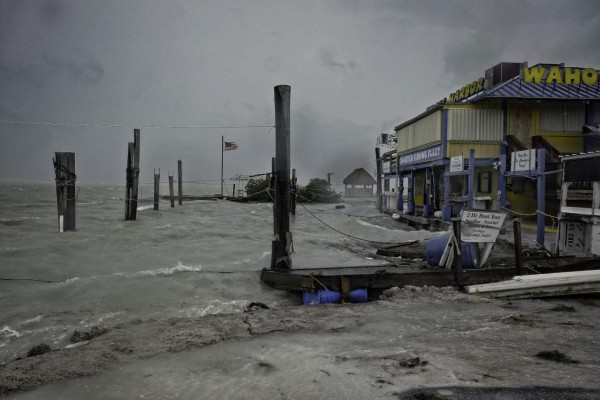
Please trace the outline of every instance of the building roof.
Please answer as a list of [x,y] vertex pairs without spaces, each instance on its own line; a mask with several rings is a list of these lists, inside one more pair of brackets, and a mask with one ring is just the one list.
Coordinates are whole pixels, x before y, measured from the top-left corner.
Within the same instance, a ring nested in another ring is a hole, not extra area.
[[570,85],[557,83],[547,84],[540,84],[524,83],[518,75],[509,80],[485,91],[467,101],[471,103],[486,99],[499,98],[512,98],[542,100],[600,100],[600,80],[593,85],[587,85],[583,84],[577,85]]
[[343,180],[343,184],[348,185],[372,185],[376,183],[375,179],[363,168],[357,168],[351,173]]
[[[395,132],[443,108],[446,104],[451,105],[469,104],[485,100],[498,99],[548,100],[553,100],[596,101],[600,100],[600,78],[592,85],[582,84],[573,85],[558,83],[525,83],[519,74],[503,82],[498,84],[479,93],[455,102],[449,102],[445,99],[429,107],[423,112],[416,116],[398,125],[394,128]],[[542,66],[548,67],[559,65],[557,64],[537,64],[533,67]]]

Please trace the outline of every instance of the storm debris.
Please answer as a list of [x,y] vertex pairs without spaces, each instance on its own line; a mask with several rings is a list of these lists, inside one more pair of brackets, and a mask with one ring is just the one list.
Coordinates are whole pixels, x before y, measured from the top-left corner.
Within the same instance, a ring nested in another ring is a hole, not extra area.
[[407,368],[413,368],[421,364],[421,361],[419,357],[414,357],[416,358],[405,359],[407,360],[402,360],[398,362],[399,366]]
[[563,304],[559,304],[552,308],[551,307],[551,311],[564,312],[574,312],[577,310],[572,306],[568,306]]
[[544,351],[538,352],[535,356],[542,359],[563,363],[577,364],[580,362],[571,358],[565,354],[555,349],[551,351]]
[[51,350],[50,346],[44,343],[42,343],[32,347],[27,353],[26,357],[34,357],[51,351]]
[[105,334],[108,333],[108,329],[103,325],[94,325],[91,329],[86,331],[84,330],[76,329],[73,333],[70,339],[72,343],[76,343],[86,341]]

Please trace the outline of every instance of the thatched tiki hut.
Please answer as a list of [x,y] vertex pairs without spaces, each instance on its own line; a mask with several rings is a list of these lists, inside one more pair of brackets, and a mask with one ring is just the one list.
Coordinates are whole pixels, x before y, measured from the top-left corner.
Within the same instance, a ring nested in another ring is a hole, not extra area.
[[361,168],[356,169],[343,180],[345,187],[345,197],[372,197],[373,193],[373,186],[376,182],[374,178],[365,170]]

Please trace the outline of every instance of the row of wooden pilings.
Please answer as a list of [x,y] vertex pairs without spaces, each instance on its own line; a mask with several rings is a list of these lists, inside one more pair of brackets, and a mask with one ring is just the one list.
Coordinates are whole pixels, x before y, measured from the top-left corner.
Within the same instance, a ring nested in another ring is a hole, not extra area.
[[[76,185],[75,162],[75,152],[56,152],[53,160],[55,175],[58,216],[58,224],[59,232],[76,230]],[[140,129],[134,129],[134,141],[128,143],[128,151],[126,173],[125,216],[125,220],[136,220],[137,216],[140,163]],[[159,209],[160,168],[157,174],[154,170],[154,211]],[[178,204],[182,206],[182,161],[178,159]],[[170,206],[175,208],[174,189],[174,176],[169,174]]]
[[[292,266],[291,254],[293,250],[292,243],[292,234],[290,230],[290,213],[295,213],[295,198],[296,176],[290,177],[290,102],[291,88],[287,85],[274,86],[275,119],[275,156],[272,163],[273,174],[271,187],[274,194],[274,236],[272,242],[272,249],[271,268],[289,270]],[[75,183],[76,179],[75,170],[75,153],[57,153],[54,161],[59,222],[59,231],[75,230]],[[125,220],[135,220],[137,215],[138,192],[140,168],[140,129],[134,129],[134,141],[128,143],[128,150],[126,174]],[[154,209],[158,211],[160,174],[160,169],[158,174],[154,170]],[[178,163],[179,181],[179,204],[182,205],[182,176],[181,159]],[[169,185],[171,196],[171,207],[174,207],[173,184],[173,177],[169,175]]]

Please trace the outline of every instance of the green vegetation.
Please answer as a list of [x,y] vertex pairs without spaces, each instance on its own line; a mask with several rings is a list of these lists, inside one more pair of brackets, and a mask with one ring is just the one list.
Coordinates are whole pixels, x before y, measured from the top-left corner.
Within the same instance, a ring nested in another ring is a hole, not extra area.
[[[335,203],[341,201],[341,195],[330,189],[327,180],[319,178],[312,178],[306,186],[302,187],[298,187],[297,196],[297,202],[302,203]],[[270,175],[268,174],[263,178],[253,179],[249,180],[246,186],[246,190],[247,196],[251,198],[251,201],[268,202],[273,201],[268,191],[270,184]]]
[[312,178],[306,186],[298,188],[297,196],[297,202],[331,203],[341,202],[341,195],[338,194],[330,189],[327,180],[319,178]]
[[252,201],[267,202],[272,201],[267,190],[270,185],[270,174],[266,174],[264,178],[260,179],[255,179],[253,178],[249,180],[246,186],[246,190],[247,196],[251,198]]

